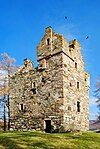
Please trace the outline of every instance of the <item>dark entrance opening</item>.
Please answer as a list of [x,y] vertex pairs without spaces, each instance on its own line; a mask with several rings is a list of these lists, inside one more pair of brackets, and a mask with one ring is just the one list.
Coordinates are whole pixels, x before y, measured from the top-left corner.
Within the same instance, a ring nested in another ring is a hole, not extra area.
[[45,120],[46,127],[45,131],[48,133],[51,133],[51,120]]

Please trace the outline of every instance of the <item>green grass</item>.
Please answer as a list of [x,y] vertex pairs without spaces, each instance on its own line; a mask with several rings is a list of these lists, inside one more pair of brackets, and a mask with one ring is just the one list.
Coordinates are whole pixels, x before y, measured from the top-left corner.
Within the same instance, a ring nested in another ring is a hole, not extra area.
[[41,132],[36,132],[38,131],[32,132],[33,131],[29,132],[9,132],[3,133],[5,132],[0,132],[0,149],[100,149],[100,133],[91,132],[81,133],[83,134],[75,133],[77,134],[71,133],[58,133],[48,134]]

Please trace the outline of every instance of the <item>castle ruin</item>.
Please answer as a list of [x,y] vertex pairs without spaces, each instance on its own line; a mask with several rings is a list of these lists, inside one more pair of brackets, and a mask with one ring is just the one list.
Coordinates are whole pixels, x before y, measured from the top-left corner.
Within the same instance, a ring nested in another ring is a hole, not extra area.
[[85,131],[89,129],[89,74],[85,71],[84,66],[80,45],[78,41],[74,39],[71,43],[68,43],[62,35],[55,33],[51,27],[47,27],[45,30],[45,34],[37,48],[38,66],[37,68],[34,68],[33,63],[29,60],[25,58],[24,63],[18,70],[11,78],[10,101],[10,113],[11,129],[16,130],[42,130],[47,132],[56,131],[71,130],[78,130]]

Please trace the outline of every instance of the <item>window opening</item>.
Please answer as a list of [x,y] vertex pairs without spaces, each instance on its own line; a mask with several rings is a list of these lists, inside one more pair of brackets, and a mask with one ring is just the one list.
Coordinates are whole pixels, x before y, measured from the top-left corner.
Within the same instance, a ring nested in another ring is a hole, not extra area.
[[32,94],[36,94],[36,88],[32,88],[31,91],[34,93]]
[[34,93],[32,94],[36,94],[36,82],[32,82],[31,85],[32,90],[31,88],[31,91]]
[[48,96],[50,96],[50,93],[48,93]]
[[77,70],[77,63],[75,61],[75,67]]
[[50,45],[50,38],[48,38],[47,41],[47,45]]
[[45,80],[42,76],[42,82],[45,83]]
[[36,87],[36,83],[34,82],[32,82],[31,85],[32,88],[35,88]]
[[71,107],[69,106],[68,105],[68,110],[71,111]]
[[69,45],[69,47],[74,49],[75,48],[74,44],[70,44],[72,45]]
[[77,112],[80,112],[80,103],[81,102],[77,101]]
[[71,53],[71,49],[69,49],[70,54]]
[[77,89],[79,89],[79,82],[77,82]]
[[70,87],[72,87],[71,81],[70,83]]
[[23,104],[20,104],[20,108],[22,112],[24,109],[24,108]]

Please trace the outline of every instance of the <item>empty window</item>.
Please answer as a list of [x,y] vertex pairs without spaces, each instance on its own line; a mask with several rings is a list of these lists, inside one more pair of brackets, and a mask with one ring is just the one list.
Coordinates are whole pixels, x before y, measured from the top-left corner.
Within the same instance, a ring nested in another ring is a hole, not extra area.
[[69,49],[70,54],[71,53],[71,49]]
[[50,93],[48,93],[48,96],[50,96]]
[[24,67],[27,67],[27,63],[23,64],[26,66]]
[[70,83],[70,87],[72,87],[71,81]]
[[74,49],[75,48],[74,44],[70,44],[72,45],[69,45],[69,47]]
[[39,64],[39,68],[42,68],[42,64]]
[[68,105],[68,110],[71,111],[71,107],[69,106]]
[[42,76],[42,80],[41,80],[44,84],[45,82],[45,80]]
[[80,112],[80,103],[81,102],[77,101],[77,112]]
[[75,61],[75,67],[77,70],[77,63]]
[[34,93],[32,94],[36,94],[36,88],[32,88],[31,91]]
[[34,82],[31,83],[31,89],[32,87],[31,91],[34,93],[32,94],[36,94],[36,83]]
[[24,108],[23,104],[20,104],[20,110],[23,111],[24,109]]
[[50,38],[48,38],[46,43],[48,44],[46,45],[50,45]]
[[31,85],[32,88],[35,88],[36,87],[36,83],[34,82],[32,82]]
[[36,83],[34,81],[33,86],[34,84],[34,89],[36,87]]
[[79,89],[79,82],[77,82],[77,89]]

